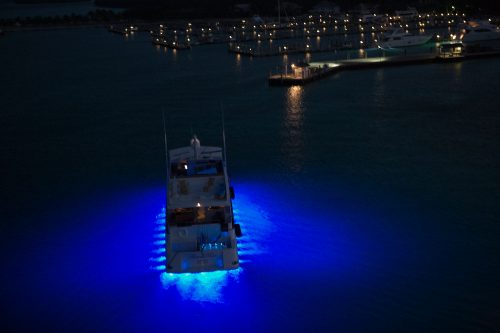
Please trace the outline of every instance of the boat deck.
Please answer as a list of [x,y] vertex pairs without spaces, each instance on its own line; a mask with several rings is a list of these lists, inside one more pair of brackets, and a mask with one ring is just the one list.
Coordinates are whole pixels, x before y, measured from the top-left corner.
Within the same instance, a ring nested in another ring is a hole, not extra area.
[[226,191],[226,184],[224,176],[210,176],[208,177],[192,177],[174,178],[169,181],[169,209],[176,208],[184,208],[195,207],[199,205],[203,207],[214,206],[221,206],[227,204],[228,197]]

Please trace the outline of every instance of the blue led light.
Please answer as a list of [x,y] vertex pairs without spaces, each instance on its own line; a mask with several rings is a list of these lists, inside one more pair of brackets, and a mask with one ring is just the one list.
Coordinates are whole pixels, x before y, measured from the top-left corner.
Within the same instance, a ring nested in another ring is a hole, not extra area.
[[167,242],[163,239],[159,240],[157,240],[152,243],[155,245],[165,245],[166,243]]

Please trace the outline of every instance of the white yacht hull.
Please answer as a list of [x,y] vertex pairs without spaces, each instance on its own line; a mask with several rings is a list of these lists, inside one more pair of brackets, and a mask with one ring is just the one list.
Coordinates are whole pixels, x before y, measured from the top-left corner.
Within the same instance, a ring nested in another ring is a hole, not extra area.
[[383,48],[399,48],[415,46],[422,45],[428,42],[432,39],[432,36],[414,36],[407,38],[403,37],[399,40],[392,40],[384,42],[381,42],[380,45]]

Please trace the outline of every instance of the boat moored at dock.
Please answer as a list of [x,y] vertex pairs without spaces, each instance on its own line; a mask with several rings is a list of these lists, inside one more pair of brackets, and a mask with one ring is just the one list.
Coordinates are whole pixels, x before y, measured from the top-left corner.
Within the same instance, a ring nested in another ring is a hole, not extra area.
[[433,36],[431,35],[416,35],[406,32],[401,28],[393,28],[384,33],[378,45],[383,48],[398,48],[414,46],[425,44],[431,40]]
[[491,46],[490,43],[495,43],[495,46],[499,47],[500,41],[500,28],[488,22],[475,20],[477,21],[468,21],[464,28],[464,33],[461,37],[462,41],[466,47],[481,46]]

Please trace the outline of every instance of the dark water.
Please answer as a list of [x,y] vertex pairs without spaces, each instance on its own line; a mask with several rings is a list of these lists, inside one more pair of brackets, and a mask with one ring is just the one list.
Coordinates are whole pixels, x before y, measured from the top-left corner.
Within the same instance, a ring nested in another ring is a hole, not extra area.
[[118,12],[122,10],[117,8],[103,8],[94,5],[93,1],[48,3],[34,4],[17,4],[13,1],[3,0],[0,3],[0,19],[11,19],[27,17],[38,17],[61,16],[74,14],[81,15],[85,15],[90,11],[94,11],[100,9],[112,10]]
[[[169,332],[188,331],[321,331],[358,332],[375,331],[440,332],[445,331],[492,332],[500,330],[499,274],[500,198],[500,115],[498,111],[500,59],[346,72],[301,88],[268,88],[265,76],[284,60],[279,58],[243,59],[227,53],[224,45],[204,46],[182,53],[153,48],[145,34],[127,39],[96,29],[70,31],[11,33],[0,40],[0,104],[2,285],[0,289],[5,330],[72,331]],[[171,147],[186,144],[193,130],[204,144],[220,144],[220,103],[225,111],[230,172],[236,191],[235,207],[245,235],[241,243],[242,270],[230,274],[194,275],[177,278],[154,271],[156,220],[165,202],[162,109],[165,113]]]

